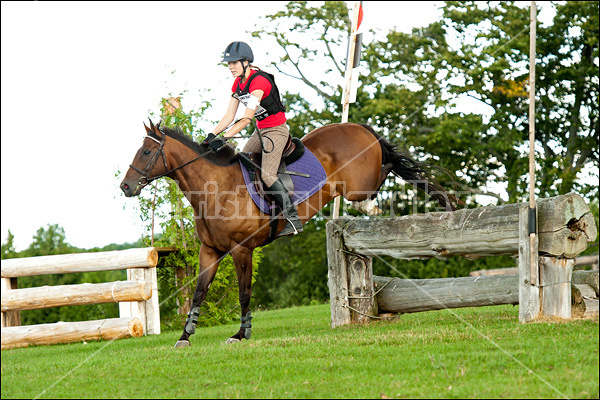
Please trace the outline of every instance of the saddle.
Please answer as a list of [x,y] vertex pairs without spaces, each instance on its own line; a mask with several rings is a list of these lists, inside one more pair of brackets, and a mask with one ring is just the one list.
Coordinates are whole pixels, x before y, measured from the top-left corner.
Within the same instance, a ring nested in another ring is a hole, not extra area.
[[[294,183],[290,175],[296,175],[310,178],[309,174],[287,170],[287,165],[291,164],[300,159],[305,154],[305,147],[301,140],[290,136],[283,151],[277,175],[284,185],[291,197],[294,190]],[[261,168],[262,156],[262,152],[258,153],[247,153],[239,152],[239,158],[241,163],[247,170],[257,194],[271,205],[275,204],[274,200],[264,192],[262,180],[262,172]],[[270,232],[268,240],[265,244],[273,241],[276,237],[276,230],[279,219],[279,212],[278,207],[270,206]]]
[[[283,151],[282,156],[278,170],[277,175],[291,196],[294,190],[294,184],[290,175],[296,175],[306,177],[310,177],[310,175],[300,172],[288,171],[286,166],[298,160],[304,155],[305,149],[303,142],[300,139],[290,136]],[[262,153],[246,153],[240,152],[239,155],[241,163],[247,168],[254,186],[261,197],[271,202],[267,195],[264,192],[262,180],[262,172],[261,167],[262,157]]]

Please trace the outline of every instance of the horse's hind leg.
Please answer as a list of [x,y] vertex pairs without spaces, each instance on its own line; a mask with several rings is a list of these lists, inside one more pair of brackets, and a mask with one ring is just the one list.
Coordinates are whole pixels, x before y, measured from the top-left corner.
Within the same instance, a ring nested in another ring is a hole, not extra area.
[[226,341],[230,343],[240,342],[242,338],[250,339],[251,329],[251,314],[249,306],[252,292],[252,250],[238,246],[235,250],[232,250],[231,254],[234,262],[238,279],[239,291],[239,298],[241,309],[241,323],[240,330]]
[[223,254],[203,244],[200,249],[199,260],[199,274],[196,288],[193,296],[191,308],[182,334],[180,338],[175,344],[175,348],[182,347],[186,347],[190,345],[189,336],[195,332],[198,317],[201,304],[205,299],[209,288],[214,278],[221,258]]

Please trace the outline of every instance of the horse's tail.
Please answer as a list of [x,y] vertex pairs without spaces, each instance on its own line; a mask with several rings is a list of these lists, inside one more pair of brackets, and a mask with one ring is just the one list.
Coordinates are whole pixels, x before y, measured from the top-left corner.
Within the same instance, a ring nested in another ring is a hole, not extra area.
[[448,211],[455,211],[462,202],[453,195],[444,190],[424,168],[424,165],[409,157],[398,152],[396,146],[381,136],[370,126],[365,124],[360,124],[375,136],[379,142],[382,150],[382,164],[385,168],[386,164],[391,164],[391,172],[400,177],[406,182],[413,184],[414,186],[423,191],[433,198]]

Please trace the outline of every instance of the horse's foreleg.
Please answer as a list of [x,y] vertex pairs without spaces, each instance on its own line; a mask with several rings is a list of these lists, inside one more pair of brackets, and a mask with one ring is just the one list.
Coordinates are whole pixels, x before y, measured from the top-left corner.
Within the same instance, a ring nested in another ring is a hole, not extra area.
[[251,333],[251,314],[249,306],[251,298],[252,288],[251,290],[252,280],[252,250],[244,248],[239,248],[232,252],[232,256],[236,269],[238,279],[239,293],[239,298],[241,309],[241,323],[240,330],[234,335],[227,340],[227,343],[239,342],[243,338],[250,339]]
[[200,249],[199,260],[199,275],[192,301],[191,309],[186,320],[183,332],[175,347],[186,347],[190,345],[189,340],[189,336],[195,332],[201,304],[205,299],[209,288],[214,278],[221,258],[223,254],[203,244]]

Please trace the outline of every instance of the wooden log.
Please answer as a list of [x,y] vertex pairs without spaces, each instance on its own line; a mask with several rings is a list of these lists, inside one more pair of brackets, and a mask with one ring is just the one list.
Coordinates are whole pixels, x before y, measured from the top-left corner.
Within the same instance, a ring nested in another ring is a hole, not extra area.
[[51,274],[71,273],[116,270],[144,267],[156,267],[158,260],[158,254],[155,248],[151,247],[147,248],[138,248],[115,251],[84,253],[45,256],[9,259],[1,261],[1,277],[18,277]]
[[598,270],[599,258],[599,254],[594,254],[596,255],[588,255],[577,257],[576,261],[576,265],[582,266],[585,265],[589,265],[591,266],[593,270]]
[[486,276],[499,275],[514,274],[518,274],[518,267],[509,267],[505,268],[485,269],[473,271],[469,272],[469,276]]
[[372,259],[370,258],[353,254],[347,254],[348,276],[348,295],[351,321],[357,323],[365,323],[370,321],[372,316],[378,316],[378,311],[377,302],[374,296],[372,265]]
[[586,284],[576,283],[572,283],[572,296],[574,304],[579,304],[583,303],[584,299],[597,299],[597,296],[593,288]]
[[[499,268],[485,269],[477,270],[469,272],[469,276],[483,276],[503,274],[509,274],[518,273],[518,267],[507,267],[505,268]],[[579,266],[586,265],[592,265],[597,264],[598,260],[598,255],[594,255],[590,256],[580,256],[575,259],[575,265]]]
[[330,295],[331,319],[331,324],[332,328],[348,324],[351,322],[348,300],[347,258],[345,252],[341,229],[342,225],[340,219],[333,219],[326,224],[327,246],[328,270],[328,283]]
[[572,288],[573,304],[572,311],[574,317],[597,317],[599,314],[599,301],[597,292],[589,285],[585,283],[572,283]]
[[151,285],[153,294],[152,298],[141,301],[119,302],[119,313],[120,317],[136,317],[140,319],[144,328],[145,335],[152,334],[160,334],[161,330],[160,325],[160,316],[158,292],[158,285],[156,268],[133,268],[127,270],[127,276],[128,280],[143,281]]
[[475,307],[519,303],[518,274],[502,275],[475,277],[443,278],[431,279],[405,279],[374,276],[375,291],[382,289],[376,296],[380,313],[407,313],[436,310],[448,308]]
[[111,340],[129,337],[140,337],[143,333],[143,328],[138,318],[114,318],[100,320],[77,322],[61,322],[55,323],[3,328],[1,338],[1,349],[6,349],[18,347],[25,347],[31,345],[41,345],[96,340]]
[[2,292],[1,301],[1,311],[29,310],[63,306],[110,303],[115,302],[149,300],[152,296],[152,288],[150,283],[134,281],[118,281],[96,284],[85,283],[81,284],[37,287],[18,289]]
[[584,298],[582,302],[582,306],[583,317],[597,317],[600,315],[599,311],[600,311],[599,299],[590,299]]
[[572,284],[584,284],[589,285],[595,292],[597,298],[599,294],[599,270],[584,270],[582,271],[573,271],[572,280]]
[[[369,256],[380,256],[385,255],[403,259],[422,259],[434,257],[445,259],[457,255],[472,259],[484,256],[501,255],[505,254],[516,255],[519,250],[519,209],[528,203],[519,203],[459,210],[452,212],[437,212],[393,218],[366,219],[347,217],[340,218],[343,228],[343,240],[346,247],[353,252]],[[537,204],[538,216],[538,237],[540,254],[573,258],[587,248],[597,235],[597,227],[588,206],[579,194],[570,194],[539,200]]]
[[[519,304],[518,285],[518,274],[505,274],[488,276],[429,279],[405,279],[376,276],[373,277],[375,291],[381,290],[376,297],[380,313],[404,313],[436,310],[446,308],[473,307],[506,304]],[[572,288],[573,304],[582,303],[577,297],[576,282],[583,283],[599,271],[573,271],[572,278]],[[590,291],[586,292],[589,297],[593,290],[587,285]]]

